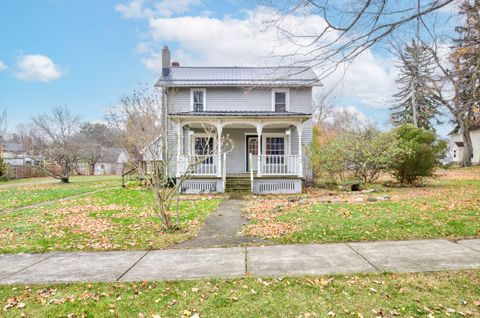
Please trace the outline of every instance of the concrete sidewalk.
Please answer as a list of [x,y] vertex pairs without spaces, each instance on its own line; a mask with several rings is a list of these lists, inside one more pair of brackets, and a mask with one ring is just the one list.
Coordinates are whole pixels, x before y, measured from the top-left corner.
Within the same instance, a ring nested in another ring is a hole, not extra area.
[[253,247],[244,247],[142,251],[96,252],[65,252],[41,254],[10,254],[0,255],[0,284],[29,283],[27,284],[58,282],[127,281],[192,279],[218,277],[240,277],[248,273],[260,276],[311,275],[341,273],[360,273],[390,271],[395,272],[413,272],[470,269],[480,269],[480,239],[464,240],[456,242],[440,239],[433,240],[387,241],[356,243],[285,245]]

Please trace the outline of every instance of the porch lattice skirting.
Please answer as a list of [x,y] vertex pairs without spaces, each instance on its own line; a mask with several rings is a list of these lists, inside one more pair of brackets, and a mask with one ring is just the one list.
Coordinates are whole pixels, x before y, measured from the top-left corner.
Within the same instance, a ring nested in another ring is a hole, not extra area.
[[254,179],[253,184],[253,193],[258,194],[269,194],[290,193],[297,193],[301,192],[302,180],[300,179]]
[[224,192],[224,187],[222,179],[195,179],[191,180],[188,180],[183,183],[181,189],[181,193],[192,194],[211,193]]
[[[282,193],[286,194],[291,193],[300,193],[302,188],[302,179],[267,179],[264,178],[260,179],[253,179],[252,192],[256,194],[278,194]],[[224,182],[221,178],[215,179],[207,179],[195,178],[197,179],[188,180],[184,182],[181,188],[182,193],[191,194],[211,193],[224,192],[225,190]]]

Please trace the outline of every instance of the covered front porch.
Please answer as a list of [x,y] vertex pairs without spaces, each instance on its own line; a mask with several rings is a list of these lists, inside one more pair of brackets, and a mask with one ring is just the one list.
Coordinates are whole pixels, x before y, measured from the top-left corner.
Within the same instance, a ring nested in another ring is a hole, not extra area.
[[224,192],[227,185],[227,178],[249,178],[252,192],[263,192],[258,190],[270,187],[274,193],[281,192],[301,191],[301,179],[304,175],[303,150],[302,144],[303,124],[308,116],[289,116],[285,118],[222,118],[207,116],[198,116],[186,118],[182,116],[176,116],[177,132],[178,140],[177,145],[176,176],[180,177],[187,173],[193,177],[185,183],[196,187],[200,191],[209,191]]

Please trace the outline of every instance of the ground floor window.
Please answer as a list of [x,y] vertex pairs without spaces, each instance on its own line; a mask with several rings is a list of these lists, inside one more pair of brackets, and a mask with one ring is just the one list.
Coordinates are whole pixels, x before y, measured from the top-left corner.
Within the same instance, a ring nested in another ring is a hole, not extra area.
[[265,140],[265,154],[267,155],[266,159],[268,164],[283,164],[284,162],[285,148],[285,138],[283,137],[266,137]]
[[212,164],[213,162],[213,158],[211,155],[213,154],[214,146],[214,142],[213,138],[200,136],[194,138],[194,151],[195,155],[199,156],[203,156],[210,155],[203,163],[208,164]]

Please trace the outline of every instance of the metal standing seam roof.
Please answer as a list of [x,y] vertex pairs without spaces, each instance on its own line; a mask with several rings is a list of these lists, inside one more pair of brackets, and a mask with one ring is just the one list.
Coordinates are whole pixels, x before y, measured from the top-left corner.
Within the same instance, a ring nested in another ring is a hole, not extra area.
[[18,143],[4,143],[3,146],[3,150],[7,152],[23,152],[23,145]]
[[312,115],[308,113],[292,112],[285,112],[263,111],[206,111],[198,112],[191,111],[187,112],[178,112],[168,114],[171,116],[202,116],[235,117],[239,116],[246,117],[309,117]]
[[155,85],[156,87],[173,86],[179,87],[186,86],[285,86],[321,86],[319,79],[312,69],[308,67],[171,67],[169,75],[165,77],[162,75]]

